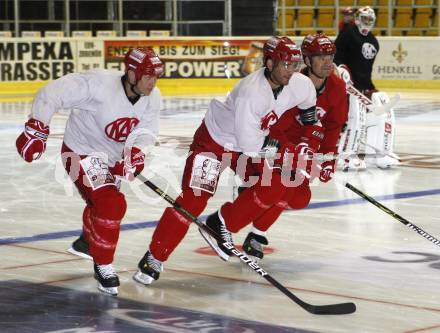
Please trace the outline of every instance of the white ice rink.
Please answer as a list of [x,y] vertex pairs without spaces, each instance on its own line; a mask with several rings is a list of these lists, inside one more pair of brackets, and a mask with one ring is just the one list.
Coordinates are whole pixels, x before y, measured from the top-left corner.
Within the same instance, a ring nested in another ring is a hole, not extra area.
[[[104,295],[97,290],[91,262],[71,255],[65,251],[80,232],[83,202],[65,174],[59,156],[66,115],[58,115],[53,119],[46,153],[36,163],[26,164],[16,153],[15,142],[30,109],[30,103],[18,103],[0,103],[0,332],[238,332],[364,332],[429,333],[440,332],[440,248],[345,188],[338,187],[334,182],[313,186],[312,202],[307,210],[285,212],[269,232],[269,242],[273,253],[267,254],[260,265],[299,298],[314,304],[353,302],[358,306],[354,314],[342,316],[318,316],[307,313],[256,273],[246,269],[236,258],[227,264],[209,253],[196,227],[192,226],[184,241],[172,255],[158,281],[146,288],[131,280],[138,262],[147,249],[154,228],[167,203],[138,181],[122,185],[128,204],[114,263],[122,282],[118,298]],[[395,151],[402,157],[403,165],[391,170],[370,169],[364,172],[338,173],[338,178],[343,178],[435,237],[440,238],[440,92],[405,92],[396,108],[396,130]],[[165,98],[161,122],[160,146],[155,147],[144,175],[174,196],[178,193],[186,153],[193,134],[205,114],[210,97],[194,98]],[[219,188],[203,215],[210,213],[232,197],[233,174],[227,171],[223,174]],[[247,229],[234,236],[235,243],[240,245],[247,233]]]

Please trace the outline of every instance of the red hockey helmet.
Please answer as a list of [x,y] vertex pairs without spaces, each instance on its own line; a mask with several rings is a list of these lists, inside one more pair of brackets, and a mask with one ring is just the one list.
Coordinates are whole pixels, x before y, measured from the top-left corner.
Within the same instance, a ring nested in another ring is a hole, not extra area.
[[345,16],[350,16],[348,15],[354,16],[355,10],[351,7],[347,7],[345,8],[340,12]]
[[263,61],[264,65],[268,59],[272,59],[273,62],[276,63],[280,61],[293,62],[301,62],[301,52],[299,48],[290,38],[286,37],[279,37],[275,36],[267,40],[264,45],[263,50],[264,57]]
[[320,55],[334,55],[336,52],[336,47],[335,43],[326,36],[322,34],[315,34],[313,35],[309,35],[305,37],[303,41],[301,46],[301,50],[303,55],[304,61],[306,57],[310,57]]
[[135,72],[135,76],[137,80],[141,79],[143,74],[144,75],[159,77],[162,76],[164,72],[164,66],[162,62],[156,54],[152,48],[146,47],[144,48],[138,48],[130,49],[126,54],[124,59],[125,69],[126,71],[131,70]]

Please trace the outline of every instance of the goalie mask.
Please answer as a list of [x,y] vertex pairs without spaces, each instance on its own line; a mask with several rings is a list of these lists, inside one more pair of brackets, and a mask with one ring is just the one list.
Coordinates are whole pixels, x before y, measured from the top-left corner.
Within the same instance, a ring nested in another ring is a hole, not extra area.
[[362,35],[367,36],[374,26],[376,18],[376,16],[374,10],[370,7],[368,6],[360,8],[356,13],[355,18],[355,23],[359,30]]
[[143,75],[158,77],[162,76],[164,72],[164,66],[162,62],[156,54],[152,48],[146,48],[135,48],[128,51],[125,56],[124,61],[126,71],[131,70],[135,73],[136,80],[140,80]]

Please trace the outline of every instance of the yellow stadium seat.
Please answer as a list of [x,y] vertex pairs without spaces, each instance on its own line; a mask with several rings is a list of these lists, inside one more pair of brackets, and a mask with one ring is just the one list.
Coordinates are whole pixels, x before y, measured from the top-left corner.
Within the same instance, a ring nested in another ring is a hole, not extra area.
[[418,6],[423,5],[427,5],[431,6],[432,4],[432,0],[415,0],[415,1],[414,5]]
[[397,29],[392,29],[392,36],[399,36],[403,35],[403,30]]
[[431,9],[429,8],[416,8],[415,18],[414,23],[414,27],[419,28],[423,28],[432,26],[431,25],[431,21],[430,21],[432,13]]
[[406,8],[398,8],[396,10],[394,23],[394,27],[401,28],[412,27],[412,9]]
[[396,5],[397,7],[402,6],[412,6],[412,0],[396,0]]
[[381,8],[378,13],[376,21],[375,26],[380,28],[384,28],[388,27],[388,9]]
[[317,26],[320,27],[333,27],[334,25],[334,10],[332,9],[319,9],[317,20]]
[[[295,10],[293,9],[286,9],[285,12],[286,15],[290,15],[294,16],[295,12]],[[281,20],[283,12],[281,10],[279,11],[278,12],[278,20]]]
[[[295,4],[295,0],[285,0],[285,5],[288,6],[294,6]],[[279,0],[278,3],[280,5],[282,5],[282,0]]]
[[389,5],[389,1],[391,0],[378,0],[377,3],[378,6],[387,6]]
[[[286,24],[285,29],[293,28],[294,17],[293,13],[288,13],[290,14],[286,14],[285,18],[286,18],[285,24]],[[278,18],[278,29],[282,29],[283,28],[282,26],[283,22],[282,19],[282,15],[279,15]]]
[[436,12],[433,18],[432,25],[434,27],[438,27],[438,22],[439,24],[438,17],[438,12]]
[[337,35],[335,30],[333,29],[325,29],[319,32],[329,37],[333,37]]
[[368,6],[373,7],[375,4],[375,0],[358,0],[357,5],[359,7]]
[[438,36],[438,30],[436,29],[430,29],[426,31],[426,36]]
[[297,2],[298,6],[314,6],[314,0],[298,0]]
[[421,36],[423,35],[422,30],[421,30],[411,29],[413,30],[409,30],[407,33],[407,36]]
[[298,12],[296,23],[296,27],[302,28],[306,28],[313,27],[313,23],[314,11],[310,9],[299,9]]
[[317,32],[313,29],[302,29],[299,31],[299,35],[302,36],[306,36],[310,34],[314,34]]
[[353,0],[340,0],[339,3],[339,5],[341,8],[349,6],[352,7],[355,5],[355,1]]
[[318,5],[321,6],[334,6],[335,4],[335,0],[318,0]]

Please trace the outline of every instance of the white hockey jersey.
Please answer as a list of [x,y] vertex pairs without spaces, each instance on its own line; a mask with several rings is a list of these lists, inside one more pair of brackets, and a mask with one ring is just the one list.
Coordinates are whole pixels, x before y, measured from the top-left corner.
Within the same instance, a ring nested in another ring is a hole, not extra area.
[[239,152],[243,152],[250,156],[255,156],[261,149],[265,138],[269,133],[270,126],[276,123],[284,112],[294,107],[306,109],[316,105],[316,91],[312,81],[301,73],[294,73],[289,82],[275,99],[272,89],[264,75],[263,67],[240,81],[228,96],[225,103],[215,99],[210,102],[209,109],[205,116],[205,123],[213,140],[227,149]]
[[108,155],[108,165],[113,166],[115,162],[121,159],[125,144],[143,149],[155,143],[159,128],[159,115],[161,99],[160,92],[156,86],[149,96],[142,97],[133,105],[127,98],[121,79],[122,73],[104,70],[97,70],[84,73],[69,74],[48,84],[40,90],[34,100],[32,108],[32,117],[39,120],[48,125],[54,113],[62,109],[72,109],[66,125],[64,140],[65,144],[76,153],[82,155],[97,153]]

